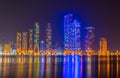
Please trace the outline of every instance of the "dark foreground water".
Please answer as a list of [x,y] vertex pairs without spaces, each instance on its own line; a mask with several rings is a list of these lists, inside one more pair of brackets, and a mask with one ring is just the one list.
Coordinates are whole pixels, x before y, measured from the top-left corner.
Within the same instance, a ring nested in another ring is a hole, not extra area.
[[103,57],[93,56],[58,56],[23,56],[0,56],[0,78],[120,78],[120,57],[118,56]]

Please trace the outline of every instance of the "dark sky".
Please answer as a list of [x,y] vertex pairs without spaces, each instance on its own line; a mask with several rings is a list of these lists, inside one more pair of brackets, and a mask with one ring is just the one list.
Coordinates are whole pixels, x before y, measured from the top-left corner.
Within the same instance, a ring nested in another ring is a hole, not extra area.
[[15,40],[16,36],[16,32],[28,31],[29,28],[33,28],[34,27],[34,23],[37,21],[40,23],[41,37],[40,39],[44,39],[44,33],[43,33],[48,22],[50,22],[52,23],[53,31],[53,40],[58,41],[63,41],[63,16],[68,13],[72,13],[76,19],[80,21],[83,28],[90,25],[91,26],[95,27],[95,37],[96,35],[95,42],[98,49],[99,38],[104,37],[106,37],[108,40],[108,46],[110,50],[120,50],[120,8],[120,2],[118,1],[105,1],[99,0],[101,1],[95,0],[97,1],[87,0],[89,1],[83,0],[58,0],[54,0],[44,1],[44,2],[41,0],[18,0],[20,1],[14,0],[10,0],[5,2],[5,1],[1,0],[0,3],[0,42],[7,42],[10,40],[16,41]]

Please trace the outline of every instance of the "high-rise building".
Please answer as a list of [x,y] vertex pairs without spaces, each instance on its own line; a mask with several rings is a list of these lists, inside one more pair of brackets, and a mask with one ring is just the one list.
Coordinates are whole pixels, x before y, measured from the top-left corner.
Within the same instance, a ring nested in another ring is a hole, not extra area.
[[37,22],[35,23],[34,32],[34,54],[39,54],[39,23]]
[[22,38],[21,40],[22,36],[21,32],[17,32],[16,43],[16,51],[19,55],[21,53],[22,47]]
[[105,38],[101,38],[100,41],[100,52],[103,53],[107,53],[107,39]]
[[10,46],[10,53],[13,54],[13,49],[15,49],[15,46],[13,41],[11,41],[9,42]]
[[52,52],[52,34],[51,23],[48,23],[46,30],[46,53],[49,54]]
[[10,53],[11,49],[11,48],[10,44],[5,44],[4,47],[4,53]]
[[29,47],[28,51],[31,55],[33,52],[33,29],[29,29]]
[[73,20],[72,18],[72,14],[67,14],[69,15],[64,16],[64,49],[66,50],[70,50],[70,46],[69,48],[70,43],[68,42],[70,42],[69,35],[70,35],[69,32],[70,27],[69,27],[71,24]]
[[87,32],[85,38],[85,52],[91,52],[89,53],[94,52],[94,38],[95,38],[93,30],[96,28],[90,27],[86,27]]
[[72,18],[72,14],[67,14],[69,15],[64,16],[64,47],[65,51],[69,52],[67,53],[72,52],[74,54],[79,52],[80,50],[81,52],[81,47],[80,38],[81,34],[80,33],[80,24],[77,20]]
[[23,54],[28,52],[28,41],[27,38],[28,40],[28,36],[27,32],[22,32],[22,52]]

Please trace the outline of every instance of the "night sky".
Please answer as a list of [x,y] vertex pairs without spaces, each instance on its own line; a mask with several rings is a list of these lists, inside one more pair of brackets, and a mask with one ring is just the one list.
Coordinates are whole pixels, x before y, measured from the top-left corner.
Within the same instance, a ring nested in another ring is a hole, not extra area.
[[16,37],[16,32],[28,31],[29,28],[33,28],[36,21],[40,23],[40,40],[45,40],[45,28],[48,22],[52,23],[53,36],[53,40],[57,42],[63,42],[64,37],[63,34],[64,31],[63,30],[64,15],[71,13],[73,14],[75,18],[81,22],[82,32],[81,32],[83,36],[82,37],[82,43],[84,39],[84,27],[88,26],[92,26],[95,27],[95,46],[97,46],[96,49],[98,49],[99,45],[99,39],[102,37],[106,37],[108,40],[108,45],[109,50],[120,50],[120,7],[120,2],[116,1],[105,1],[99,0],[101,1],[95,0],[97,1],[87,0],[89,1],[81,0],[72,0],[74,1],[68,0],[55,0],[57,1],[51,0],[42,2],[42,0],[19,0],[10,0],[8,1],[0,1],[0,43],[5,43],[11,40],[11,41],[15,41]]

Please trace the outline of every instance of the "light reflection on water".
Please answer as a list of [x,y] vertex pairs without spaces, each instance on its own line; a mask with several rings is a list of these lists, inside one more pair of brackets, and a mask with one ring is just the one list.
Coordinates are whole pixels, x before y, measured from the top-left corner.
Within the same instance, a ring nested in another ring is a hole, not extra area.
[[41,57],[37,56],[0,56],[0,78],[120,78],[120,56],[113,56],[109,57],[101,56],[102,57],[94,56],[79,56],[75,55],[77,56],[39,56]]
[[[78,56],[73,57],[71,56],[68,56],[64,57],[64,60],[66,60],[66,62],[64,62],[63,67],[63,78],[82,78],[82,65],[83,61],[82,63],[82,57]],[[74,58],[74,62],[70,60],[73,60]]]

